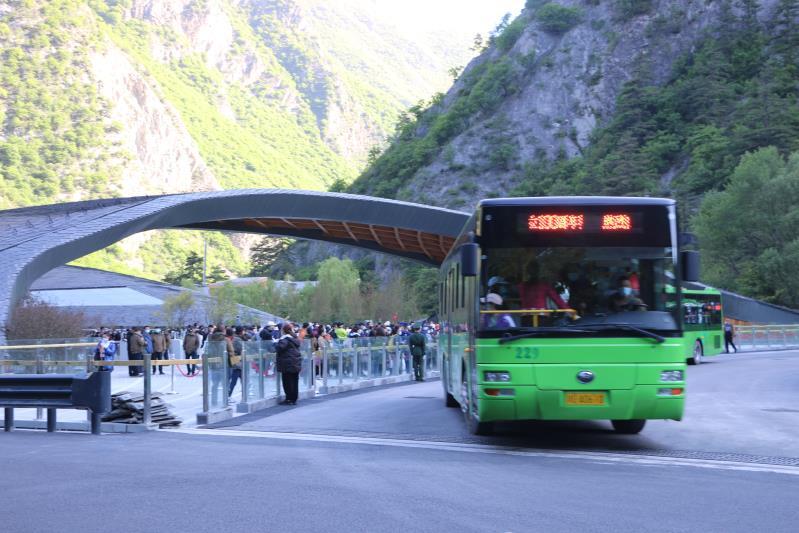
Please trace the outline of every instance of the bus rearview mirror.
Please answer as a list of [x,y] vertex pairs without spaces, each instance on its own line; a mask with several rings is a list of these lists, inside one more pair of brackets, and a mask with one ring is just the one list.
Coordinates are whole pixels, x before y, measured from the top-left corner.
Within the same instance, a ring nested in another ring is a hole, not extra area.
[[472,243],[468,243],[461,246],[461,272],[463,276],[476,276],[478,268],[478,256],[479,248],[477,244]]
[[700,282],[700,253],[696,251],[683,251],[681,255],[683,274],[683,281],[690,282]]

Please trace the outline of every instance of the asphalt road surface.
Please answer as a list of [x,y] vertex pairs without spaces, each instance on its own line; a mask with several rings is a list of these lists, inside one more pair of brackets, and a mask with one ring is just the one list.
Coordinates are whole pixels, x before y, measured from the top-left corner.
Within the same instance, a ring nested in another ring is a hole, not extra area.
[[102,436],[18,431],[0,437],[0,530],[12,532],[79,531],[83,532],[170,531],[478,531],[483,532],[588,531],[797,531],[799,509],[799,351],[722,356],[689,371],[687,417],[681,422],[650,422],[640,436],[615,436],[606,422],[507,424],[493,437],[473,437],[465,431],[459,410],[444,408],[440,382],[399,386],[301,402],[295,407],[278,407],[207,429]]

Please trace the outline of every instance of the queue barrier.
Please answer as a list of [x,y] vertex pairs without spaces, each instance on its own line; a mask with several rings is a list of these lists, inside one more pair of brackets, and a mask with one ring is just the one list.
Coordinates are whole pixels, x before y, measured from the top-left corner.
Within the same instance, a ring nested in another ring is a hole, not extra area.
[[90,410],[91,420],[91,433],[100,434],[101,415],[111,410],[111,394],[110,375],[106,372],[93,372],[85,376],[50,374],[24,374],[0,375],[0,407],[4,407],[4,431],[9,432],[14,428],[14,408],[47,408],[47,432],[54,432],[56,427],[56,414],[58,408],[85,409]]
[[788,348],[799,347],[799,325],[765,325],[761,326],[736,326],[734,330],[734,343],[741,349],[759,350],[763,349]]
[[[0,372],[33,372],[43,375],[54,373],[103,373],[116,367],[142,367],[144,379],[140,383],[143,400],[143,425],[151,428],[152,383],[151,372],[157,367],[172,367],[171,390],[165,394],[175,394],[175,368],[181,365],[189,365],[198,368],[198,373],[192,375],[202,379],[202,407],[197,416],[198,421],[210,421],[216,413],[230,412],[229,388],[233,371],[226,353],[226,341],[207,341],[198,358],[154,360],[146,352],[141,360],[94,360],[95,342],[59,342],[48,344],[34,343],[0,347]],[[406,337],[370,337],[329,341],[323,340],[316,346],[307,338],[301,343],[302,369],[300,376],[300,395],[305,398],[321,394],[326,394],[396,382],[412,376],[412,360]],[[276,403],[282,393],[281,375],[276,370],[276,357],[273,341],[256,339],[245,342],[241,362],[241,400],[235,408],[240,413],[251,412]],[[440,357],[437,344],[428,338],[427,355],[424,360],[424,372],[429,374],[438,370]],[[125,356],[125,349],[120,349],[117,355]],[[41,409],[37,409],[37,418],[41,418]]]

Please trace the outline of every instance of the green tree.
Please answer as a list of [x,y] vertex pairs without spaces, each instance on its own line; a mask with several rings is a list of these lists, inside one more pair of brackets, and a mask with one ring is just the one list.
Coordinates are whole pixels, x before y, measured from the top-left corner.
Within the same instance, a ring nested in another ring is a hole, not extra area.
[[206,318],[209,323],[220,324],[232,324],[238,312],[238,308],[236,300],[236,288],[230,283],[226,283],[219,287],[212,287],[209,292],[209,297],[205,304]]
[[179,268],[167,274],[164,278],[164,282],[175,285],[181,285],[187,281],[197,285],[202,284],[203,274],[203,258],[195,252],[190,252],[185,261]]
[[160,313],[162,318],[167,326],[175,328],[185,326],[190,312],[196,303],[192,292],[188,290],[184,290],[175,295],[165,298]]
[[794,275],[799,268],[799,187],[799,153],[794,153],[786,162],[775,147],[768,147],[745,155],[735,170],[728,186],[724,191],[710,194],[705,197],[695,223],[695,228],[700,240],[704,263],[703,274],[707,282],[757,298],[791,307],[799,307],[799,279]]
[[341,260],[335,257],[331,257],[320,263],[318,274],[318,284],[311,298],[313,319],[321,321],[352,321],[361,317],[361,305],[360,282],[357,269],[351,260],[347,259]]

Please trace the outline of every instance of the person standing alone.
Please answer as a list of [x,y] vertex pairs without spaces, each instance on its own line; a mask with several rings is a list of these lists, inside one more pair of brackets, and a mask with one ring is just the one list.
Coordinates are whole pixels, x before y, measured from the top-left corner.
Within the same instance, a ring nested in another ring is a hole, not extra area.
[[[134,361],[139,361],[143,360],[143,352],[147,345],[138,327],[133,327],[132,333],[128,339],[128,346],[129,360]],[[143,366],[129,366],[129,377],[136,377],[142,375]]]
[[[167,351],[169,339],[168,334],[162,333],[160,329],[154,329],[151,334],[152,344],[152,359],[155,361],[159,361],[165,359],[165,355]],[[160,375],[164,375],[163,365],[153,365],[152,370],[152,374],[155,375],[157,371]]]
[[298,389],[299,375],[301,371],[302,359],[300,352],[300,340],[295,336],[293,324],[288,322],[283,325],[282,334],[276,345],[276,353],[277,371],[281,373],[282,383],[285,395],[284,401],[280,402],[283,405],[295,405],[298,398]]
[[[183,348],[186,359],[198,359],[198,351],[201,343],[200,338],[193,328],[190,328],[183,340]],[[188,375],[193,376],[197,370],[197,365],[189,364],[187,367]]]
[[726,321],[724,325],[725,352],[730,354],[729,350],[730,344],[733,348],[736,354],[738,350],[733,341],[734,333],[734,327],[730,321]]
[[425,336],[420,333],[420,327],[418,324],[414,324],[412,328],[413,333],[410,336],[408,341],[413,361],[413,368],[416,381],[424,381],[424,369],[425,341]]

